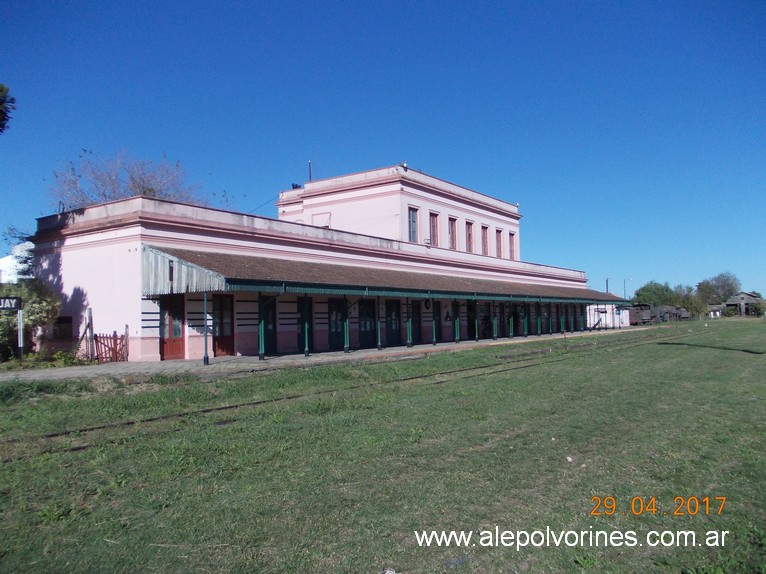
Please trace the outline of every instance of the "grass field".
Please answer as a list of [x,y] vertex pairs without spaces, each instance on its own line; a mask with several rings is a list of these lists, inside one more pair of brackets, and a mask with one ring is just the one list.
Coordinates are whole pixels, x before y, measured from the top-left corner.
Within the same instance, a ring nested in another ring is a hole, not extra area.
[[[10,383],[0,386],[0,572],[297,572],[381,573],[387,566],[399,573],[587,572],[766,573],[766,322],[727,320],[564,340],[539,338],[525,345],[503,345],[384,364],[355,364],[288,370],[213,382],[159,376],[139,385],[111,381],[32,384]],[[498,531],[585,531],[585,544],[491,548],[479,535]],[[701,543],[709,532],[729,531],[724,546],[648,546],[648,531],[693,531]],[[474,530],[473,546],[420,547],[415,531]],[[596,531],[635,533],[636,545],[593,547],[587,537]]]

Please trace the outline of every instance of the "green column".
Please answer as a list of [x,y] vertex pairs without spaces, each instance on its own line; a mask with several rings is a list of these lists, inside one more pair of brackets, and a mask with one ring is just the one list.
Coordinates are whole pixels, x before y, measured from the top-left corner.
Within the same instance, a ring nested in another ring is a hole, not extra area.
[[376,308],[377,330],[377,349],[382,350],[381,328],[380,307],[380,299],[378,296],[376,299]]
[[563,314],[562,316],[562,310],[560,306],[559,309],[560,328],[560,332],[565,332],[565,318]]
[[[259,334],[259,360],[265,360],[265,325],[260,312],[259,313],[259,320],[258,324]],[[261,304],[261,311],[263,310],[262,303]],[[259,303],[260,301],[260,295],[259,297]]]
[[455,336],[455,342],[458,343],[460,342],[460,316],[459,303],[457,307],[457,312],[453,318],[453,325]]
[[493,340],[497,340],[498,336],[498,318],[496,314],[493,317]]
[[[203,365],[209,365],[208,342],[208,300],[207,293],[206,289],[203,293],[203,341],[204,348],[203,357]],[[20,330],[23,332],[23,325]]]
[[406,342],[407,347],[413,347],[412,338],[412,305],[408,297],[406,302],[407,316],[407,320],[406,324],[407,328],[407,344]]
[[307,318],[304,322],[304,356],[308,357],[310,353],[309,348],[309,322]]
[[[432,345],[436,345],[437,344],[436,337],[436,324],[437,318],[434,312],[434,308],[433,299],[431,299],[431,303],[432,325]],[[438,320],[440,320],[440,317],[438,317]]]
[[349,316],[348,303],[346,298],[344,296],[344,353],[350,353],[349,324]]
[[513,311],[510,312],[509,321],[509,338],[513,338],[514,335],[513,330],[514,321],[513,316]]
[[552,330],[552,309],[549,305],[548,321],[549,323],[548,327],[549,331],[548,333],[549,335],[553,333]]

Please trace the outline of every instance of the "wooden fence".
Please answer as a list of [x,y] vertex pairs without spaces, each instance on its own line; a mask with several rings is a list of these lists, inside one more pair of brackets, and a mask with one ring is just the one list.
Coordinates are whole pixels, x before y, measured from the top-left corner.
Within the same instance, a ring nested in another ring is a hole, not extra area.
[[116,331],[111,334],[94,334],[93,339],[95,344],[96,358],[99,363],[116,362],[128,361],[128,332],[127,325],[124,335],[118,335]]

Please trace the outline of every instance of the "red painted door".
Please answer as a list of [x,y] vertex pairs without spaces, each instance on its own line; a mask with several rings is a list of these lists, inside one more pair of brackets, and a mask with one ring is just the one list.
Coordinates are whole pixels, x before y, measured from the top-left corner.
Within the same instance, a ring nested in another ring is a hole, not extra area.
[[185,358],[184,329],[184,302],[183,295],[171,295],[160,298],[160,314],[161,318],[160,331],[160,352],[162,360],[181,359]]
[[230,356],[235,354],[234,343],[233,316],[233,296],[229,295],[213,295],[213,342],[214,356]]

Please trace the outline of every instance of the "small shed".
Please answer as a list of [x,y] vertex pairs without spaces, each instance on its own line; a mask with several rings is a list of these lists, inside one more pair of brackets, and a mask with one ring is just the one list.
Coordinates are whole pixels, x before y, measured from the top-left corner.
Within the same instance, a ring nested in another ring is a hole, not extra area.
[[736,309],[736,314],[742,316],[755,316],[759,313],[757,311],[758,305],[756,304],[764,305],[764,300],[755,293],[741,291],[728,299],[725,304],[726,308],[731,308]]

